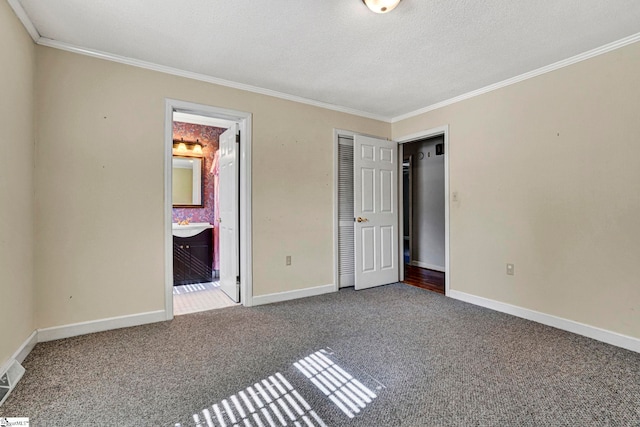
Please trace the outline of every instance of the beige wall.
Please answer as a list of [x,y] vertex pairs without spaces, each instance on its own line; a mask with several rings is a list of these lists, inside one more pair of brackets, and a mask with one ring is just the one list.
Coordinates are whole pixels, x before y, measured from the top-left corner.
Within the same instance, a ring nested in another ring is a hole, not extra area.
[[[638,263],[640,259],[640,66],[640,42],[616,51],[468,100],[393,124],[392,133],[395,138],[446,124],[450,124],[450,191],[458,191],[459,201],[450,205],[450,276],[452,289],[569,319],[635,337],[640,338],[640,288],[638,280]],[[505,264],[515,262],[515,277],[505,276]]]
[[33,84],[35,65],[35,47],[32,41],[6,2],[2,1],[0,5],[0,230],[0,367],[13,354],[35,329],[34,317],[33,264],[33,195],[34,191],[33,178],[34,151],[33,126]]
[[[253,113],[253,258],[254,296],[333,283],[333,128],[341,128],[388,137],[390,132],[389,124],[270,97],[163,74],[38,46],[37,50],[36,107],[37,116],[36,229],[38,237],[36,269],[38,328],[164,309],[163,216],[164,109],[166,97]],[[292,266],[285,267],[285,255],[292,255]]]

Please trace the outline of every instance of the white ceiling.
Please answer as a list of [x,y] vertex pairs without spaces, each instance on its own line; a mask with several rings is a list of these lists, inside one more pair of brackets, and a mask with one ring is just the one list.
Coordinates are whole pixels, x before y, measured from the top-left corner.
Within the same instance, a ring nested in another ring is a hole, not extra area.
[[40,36],[57,42],[109,53],[360,111],[369,115],[389,120],[548,65],[624,38],[640,33],[640,0],[475,0],[405,0],[391,13],[380,15],[370,12],[360,0],[193,0],[186,2],[169,0],[8,0],[21,4]]

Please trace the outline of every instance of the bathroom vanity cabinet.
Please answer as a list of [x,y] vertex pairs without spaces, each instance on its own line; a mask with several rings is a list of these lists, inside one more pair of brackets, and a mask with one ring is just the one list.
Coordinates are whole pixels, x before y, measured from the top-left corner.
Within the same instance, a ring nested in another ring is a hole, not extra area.
[[174,286],[197,283],[212,282],[212,264],[213,260],[212,241],[212,229],[210,228],[190,237],[181,237],[173,236],[173,252]]

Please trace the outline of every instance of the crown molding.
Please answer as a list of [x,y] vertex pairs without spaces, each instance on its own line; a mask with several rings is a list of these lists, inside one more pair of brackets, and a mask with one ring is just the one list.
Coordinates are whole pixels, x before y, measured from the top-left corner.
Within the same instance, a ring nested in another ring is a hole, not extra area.
[[609,52],[640,41],[640,33],[635,34],[602,46],[574,56],[540,68],[502,81],[431,105],[405,114],[391,118],[391,123],[395,123],[431,111],[462,101],[517,83],[542,75]]
[[339,106],[285,93],[246,84],[231,81],[193,72],[188,71],[140,60],[82,47],[42,37],[37,42],[37,44],[74,53],[154,71],[231,88],[273,97],[317,107],[390,123],[390,117],[382,116],[346,107]]
[[7,0],[10,6],[29,34],[32,37],[33,41],[37,43],[41,37],[39,33],[31,20],[22,6],[19,0]]
[[490,92],[554,71],[574,64],[621,48],[640,41],[640,32],[591,50],[537,69],[431,105],[400,115],[392,117],[384,116],[314,100],[254,86],[217,78],[199,73],[191,72],[157,64],[86,48],[42,37],[37,30],[18,0],[7,0],[21,22],[34,41],[39,45],[50,47],[70,52],[177,76],[273,97],[380,121],[392,124],[407,119],[475,97]]

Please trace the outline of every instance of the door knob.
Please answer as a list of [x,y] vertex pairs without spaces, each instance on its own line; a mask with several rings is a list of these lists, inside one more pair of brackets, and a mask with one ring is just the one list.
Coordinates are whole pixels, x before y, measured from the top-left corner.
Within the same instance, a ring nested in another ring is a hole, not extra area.
[[359,223],[364,222],[368,222],[368,219],[367,218],[357,217],[356,221]]

